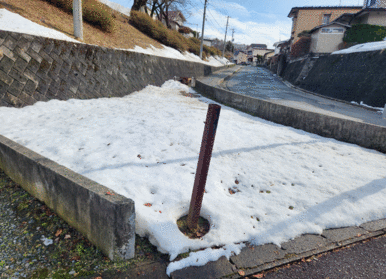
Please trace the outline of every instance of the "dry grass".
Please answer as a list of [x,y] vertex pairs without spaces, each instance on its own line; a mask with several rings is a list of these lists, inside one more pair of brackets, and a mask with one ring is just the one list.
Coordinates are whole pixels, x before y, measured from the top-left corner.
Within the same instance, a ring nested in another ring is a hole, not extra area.
[[[118,12],[114,12],[116,27],[113,33],[107,33],[85,22],[83,25],[84,43],[97,45],[112,48],[132,49],[136,46],[146,48],[152,45],[155,47],[161,48],[161,44],[145,35],[129,24],[129,17]],[[72,15],[68,14],[60,9],[42,0],[0,0],[0,8],[4,8],[11,12],[16,13],[40,25],[60,31],[73,38],[73,20]]]

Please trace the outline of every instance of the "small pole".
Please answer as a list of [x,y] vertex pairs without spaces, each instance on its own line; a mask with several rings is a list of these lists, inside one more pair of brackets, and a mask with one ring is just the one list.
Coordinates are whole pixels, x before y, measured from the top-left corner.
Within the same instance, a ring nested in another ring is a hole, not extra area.
[[207,4],[207,0],[205,0],[204,11],[203,17],[202,32],[201,38],[200,51],[200,57],[202,60],[203,48],[204,32],[205,22],[206,12]]
[[74,36],[78,39],[83,40],[83,30],[82,11],[82,4],[81,0],[73,0],[73,16],[74,32]]
[[195,231],[197,228],[198,221],[200,214],[203,196],[204,194],[207,176],[209,168],[215,137],[216,132],[220,114],[221,106],[214,104],[210,104],[208,110],[205,125],[201,146],[197,168],[196,172],[194,185],[189,211],[187,222],[188,222],[188,226],[191,231]]
[[226,43],[226,39],[228,26],[229,20],[229,15],[227,18],[226,30],[225,33],[224,44],[223,48],[222,57],[224,57]]

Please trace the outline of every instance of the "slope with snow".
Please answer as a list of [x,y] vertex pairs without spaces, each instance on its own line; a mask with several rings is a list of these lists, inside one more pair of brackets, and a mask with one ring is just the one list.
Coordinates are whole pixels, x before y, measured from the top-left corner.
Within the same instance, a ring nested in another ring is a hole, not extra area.
[[[3,30],[22,33],[67,41],[80,43],[82,43],[60,32],[43,26],[33,22],[15,13],[10,12],[5,9],[0,9],[0,28]],[[201,60],[198,56],[188,52],[182,53],[175,49],[163,45],[163,49],[159,49],[152,46],[146,49],[137,46],[133,49],[120,49],[122,50],[143,53],[157,56],[202,63],[212,66],[218,67],[230,64],[225,58],[215,57],[210,57],[209,62]]]
[[[203,248],[201,252],[191,252],[188,258],[169,265],[168,272],[191,265],[202,265],[211,260],[216,260],[222,255],[229,257],[233,252],[238,253],[246,241],[258,245],[266,243],[280,244],[303,233],[321,233],[323,229],[356,225],[369,221],[386,217],[386,156],[381,153],[272,123],[227,107],[222,106],[202,208],[202,216],[210,220],[211,228],[209,233],[200,239],[190,240],[180,232],[175,221],[187,213],[192,191],[206,115],[209,99],[185,97],[181,93],[193,93],[192,89],[173,81],[168,81],[161,87],[149,86],[142,90],[122,98],[104,98],[100,99],[39,102],[21,109],[0,107],[1,134],[135,201],[136,215],[136,232],[142,236],[146,236],[161,252],[169,254],[172,261],[180,253]],[[214,246],[222,246],[222,249],[210,249]]]

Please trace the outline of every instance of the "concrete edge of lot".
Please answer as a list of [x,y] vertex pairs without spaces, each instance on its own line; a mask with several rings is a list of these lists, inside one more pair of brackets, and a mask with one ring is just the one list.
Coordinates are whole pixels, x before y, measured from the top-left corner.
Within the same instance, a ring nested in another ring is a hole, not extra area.
[[354,144],[386,153],[386,127],[379,126],[351,120],[299,109],[263,100],[240,94],[209,85],[197,79],[195,86],[195,90],[202,95],[228,106],[275,123],[288,126],[325,137],[332,138],[341,141]]
[[135,212],[134,201],[118,194],[108,188],[93,181],[32,151],[9,139],[0,135],[0,166],[7,175],[33,196],[43,202],[55,212],[64,220],[80,232],[113,261],[128,259],[134,257],[135,247]]

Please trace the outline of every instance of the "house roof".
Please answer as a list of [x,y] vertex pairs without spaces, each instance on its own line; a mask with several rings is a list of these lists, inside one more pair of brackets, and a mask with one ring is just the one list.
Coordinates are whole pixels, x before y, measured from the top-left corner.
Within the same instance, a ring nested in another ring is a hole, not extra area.
[[169,20],[176,21],[178,18],[179,15],[183,22],[187,21],[186,20],[186,19],[182,13],[181,11],[169,11],[168,14]]
[[352,19],[351,20],[355,18],[360,16],[360,15],[368,13],[372,11],[386,11],[386,8],[366,8],[364,9],[363,9],[360,11],[354,14]]
[[351,24],[354,18],[360,17],[360,16],[368,13],[372,11],[386,11],[386,8],[365,8],[356,13],[347,13],[343,14],[334,20],[333,22],[339,22],[345,24]]
[[273,45],[274,47],[278,47],[279,46],[290,42],[290,39],[287,40],[281,41],[279,41],[274,43]]
[[266,44],[251,44],[250,47],[253,48],[265,48],[266,50],[267,46]]
[[300,10],[308,10],[325,9],[336,9],[334,10],[343,9],[362,9],[362,6],[307,6],[305,7],[293,7],[288,15],[288,17],[292,17]]
[[309,33],[312,33],[321,28],[322,28],[333,25],[339,25],[343,27],[349,28],[352,26],[338,22],[332,21],[334,22],[332,22],[328,24],[323,24],[312,29],[312,31],[311,29]]

